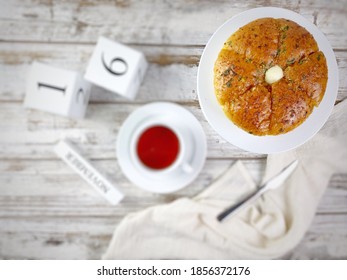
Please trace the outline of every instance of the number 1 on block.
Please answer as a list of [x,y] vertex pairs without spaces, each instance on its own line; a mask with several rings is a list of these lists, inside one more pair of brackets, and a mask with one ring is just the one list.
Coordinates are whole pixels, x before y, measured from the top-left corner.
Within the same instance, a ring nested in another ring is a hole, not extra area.
[[26,95],[24,103],[24,107],[35,109],[74,118],[83,118],[88,104],[90,85],[82,77],[79,73],[72,71],[57,68],[40,63],[34,62],[30,70],[27,80]]
[[65,94],[66,87],[61,88],[59,87],[46,84],[42,83],[39,82],[38,85],[39,90],[41,87],[45,87],[53,90],[61,91],[63,94],[64,96]]

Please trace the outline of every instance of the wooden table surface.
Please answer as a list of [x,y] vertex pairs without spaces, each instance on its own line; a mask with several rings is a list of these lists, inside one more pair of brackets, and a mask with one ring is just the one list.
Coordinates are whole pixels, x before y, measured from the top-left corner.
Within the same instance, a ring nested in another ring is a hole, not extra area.
[[[0,259],[98,259],[105,250],[116,226],[126,214],[185,196],[192,196],[205,188],[239,158],[246,165],[255,180],[259,181],[264,170],[265,156],[246,152],[224,141],[209,125],[201,112],[196,91],[196,78],[199,60],[205,44],[216,29],[229,18],[247,9],[264,6],[276,6],[296,11],[315,24],[327,37],[333,48],[338,62],[340,78],[338,101],[347,98],[347,4],[345,0],[293,1],[213,1],[181,0],[177,1],[77,0],[0,0],[0,198]],[[170,101],[181,105],[193,113],[201,123],[207,136],[208,146],[208,158],[200,176],[184,190],[174,194],[164,195],[151,194],[140,190],[129,182],[121,172],[116,158],[115,145],[120,126],[129,114],[142,105],[154,101]],[[37,61],[64,68],[84,72],[97,40],[101,35],[131,46],[145,53],[150,65],[143,84],[135,101],[130,102],[94,85],[86,118],[78,121],[38,111],[23,109],[26,75],[31,63]],[[337,174],[332,177],[328,188],[319,206],[313,222],[301,243],[284,257],[292,259],[347,259],[347,174]],[[112,207],[53,153],[53,147],[61,137],[69,137],[97,167],[113,181],[118,183],[126,197],[120,205]]]

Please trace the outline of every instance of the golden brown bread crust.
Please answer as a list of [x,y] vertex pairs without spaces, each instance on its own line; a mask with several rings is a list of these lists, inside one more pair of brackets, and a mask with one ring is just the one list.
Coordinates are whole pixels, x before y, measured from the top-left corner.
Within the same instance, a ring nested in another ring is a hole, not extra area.
[[294,86],[298,89],[304,90],[307,94],[313,100],[311,100],[315,106],[318,106],[324,95],[325,90],[327,81],[327,66],[326,59],[324,55],[320,50],[304,57],[296,63],[291,66],[286,68],[285,73],[287,80],[292,82],[293,86]]
[[215,64],[215,87],[216,95],[221,104],[227,99],[245,93],[248,89],[252,87],[258,83],[257,77],[258,73],[255,65],[251,63],[245,63],[244,58],[232,50],[222,49],[219,54],[219,58]]
[[237,124],[242,124],[242,128],[248,132],[248,133],[260,135],[266,134],[269,130],[271,113],[271,95],[267,88],[263,84],[259,84],[246,91],[245,93],[234,98],[229,102],[225,102],[224,106],[229,106],[229,108],[224,107],[224,112]]
[[269,129],[268,134],[275,135],[288,132],[293,129],[299,125],[306,119],[313,109],[313,105],[308,95],[302,90],[298,88],[294,89],[293,84],[292,84],[284,79],[281,80],[273,84],[271,93],[272,99],[272,103],[271,124]]
[[[292,21],[285,19],[262,18],[254,21],[242,27],[228,38],[219,54],[214,66],[214,80],[215,94],[225,113],[236,125],[248,132],[257,135],[275,135],[288,132],[302,123],[311,113],[314,106],[318,106],[324,95],[327,82],[327,68],[325,56],[318,48],[317,44],[312,35],[304,28]],[[265,82],[264,78],[266,70],[275,65],[279,65],[284,71],[284,77],[279,81],[270,85]]]
[[279,41],[278,54],[276,58],[276,64],[283,68],[297,62],[302,58],[307,56],[312,53],[318,51],[318,47],[316,42],[312,35],[304,28],[292,21],[285,19],[278,19],[279,26],[280,32],[280,37]]
[[248,60],[253,61],[257,64],[265,63],[267,65],[271,64],[275,59],[278,47],[279,31],[278,25],[276,20],[272,18],[264,18],[256,20],[256,24],[248,24],[242,27],[236,32],[230,36],[225,45],[225,47],[233,50],[237,53],[242,55],[244,59]]

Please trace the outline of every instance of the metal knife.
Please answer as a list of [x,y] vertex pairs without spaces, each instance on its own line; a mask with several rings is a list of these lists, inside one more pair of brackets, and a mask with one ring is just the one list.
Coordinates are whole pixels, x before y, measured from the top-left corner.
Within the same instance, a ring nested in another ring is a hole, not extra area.
[[284,168],[276,175],[265,183],[254,192],[249,195],[243,199],[239,202],[233,205],[226,209],[217,216],[217,220],[221,222],[222,221],[233,216],[241,210],[253,203],[256,200],[263,194],[269,190],[273,190],[282,185],[282,184],[292,173],[296,168],[298,164],[298,160],[295,160]]

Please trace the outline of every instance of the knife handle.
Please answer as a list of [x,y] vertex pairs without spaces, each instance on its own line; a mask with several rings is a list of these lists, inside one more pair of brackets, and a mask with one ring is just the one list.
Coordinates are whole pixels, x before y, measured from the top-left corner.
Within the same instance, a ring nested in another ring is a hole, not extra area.
[[217,220],[221,222],[226,218],[229,217],[229,218],[237,213],[254,202],[256,200],[266,191],[266,188],[262,187],[261,187],[249,195],[239,202],[229,207],[222,212],[217,216]]

